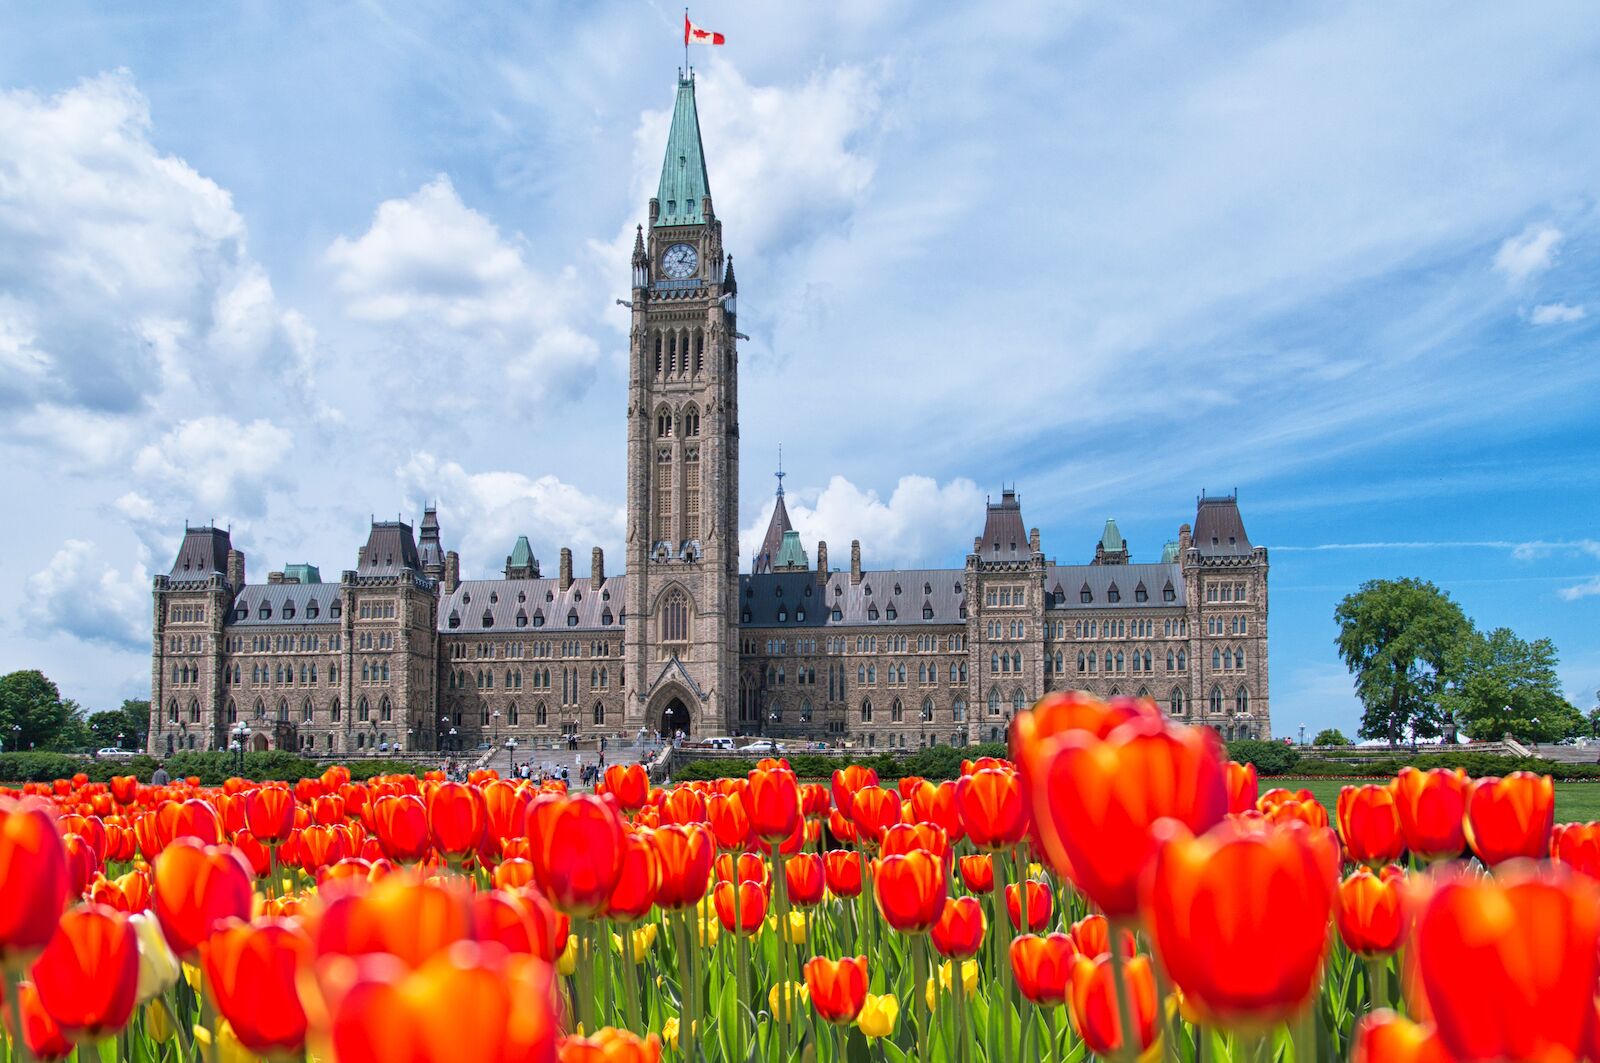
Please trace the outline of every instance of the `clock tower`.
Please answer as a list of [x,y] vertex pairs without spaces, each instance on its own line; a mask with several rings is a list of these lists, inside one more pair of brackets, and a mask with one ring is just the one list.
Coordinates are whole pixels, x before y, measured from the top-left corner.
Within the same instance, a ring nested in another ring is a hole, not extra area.
[[657,195],[649,202],[649,225],[639,227],[633,252],[628,415],[626,683],[628,729],[714,735],[730,731],[736,706],[739,619],[737,354],[735,343],[736,288],[731,259],[724,254],[720,221],[713,211],[697,115],[693,74],[680,77]]

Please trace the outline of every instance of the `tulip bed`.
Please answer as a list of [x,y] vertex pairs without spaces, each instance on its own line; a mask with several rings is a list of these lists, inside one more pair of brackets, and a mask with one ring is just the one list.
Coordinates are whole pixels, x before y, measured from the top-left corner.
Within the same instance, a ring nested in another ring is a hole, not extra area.
[[744,778],[653,789],[638,766],[611,767],[595,795],[481,775],[463,783],[405,774],[356,783],[339,767],[291,786],[231,779],[219,787],[73,779],[0,791],[0,936],[8,1058],[212,1062],[261,1058],[386,1063],[556,1061],[1033,1060],[1321,1061],[1600,1060],[1596,996],[1600,962],[1600,824],[1554,826],[1552,780],[1528,774],[1472,780],[1460,771],[1403,769],[1391,782],[1344,788],[1333,816],[1307,792],[1261,791],[1253,768],[1228,762],[1211,730],[1171,725],[1152,703],[1053,694],[1014,721],[1009,759],[982,758],[945,783],[906,778],[890,789],[860,765],[837,770],[830,785],[800,783],[783,760],[762,761]]

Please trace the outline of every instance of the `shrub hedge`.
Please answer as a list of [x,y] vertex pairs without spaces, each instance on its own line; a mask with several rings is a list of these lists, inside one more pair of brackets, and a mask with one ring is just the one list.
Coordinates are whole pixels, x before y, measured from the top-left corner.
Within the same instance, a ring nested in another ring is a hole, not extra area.
[[[909,776],[917,776],[936,781],[959,777],[962,760],[1006,756],[1006,746],[1000,743],[988,743],[966,747],[934,746],[903,757],[882,753],[862,755],[806,753],[794,754],[786,757],[795,773],[801,779],[830,779],[835,770],[854,764],[872,767],[883,781]],[[746,775],[755,765],[756,759],[734,758],[688,759],[674,765],[673,776],[674,781],[709,780]],[[692,758],[692,752],[683,755]]]
[[[293,781],[319,775],[331,761],[310,760],[287,751],[246,752],[242,772],[232,752],[183,751],[163,759],[168,772],[175,780],[198,775],[202,785],[215,786],[234,775],[258,781]],[[104,782],[115,776],[132,774],[147,782],[158,761],[145,755],[122,759],[99,759],[55,753],[30,751],[0,754],[0,780],[8,783],[47,782],[83,773],[96,782]],[[377,775],[406,773],[419,775],[431,766],[402,760],[361,760],[347,763],[353,780],[363,781]]]
[[1298,750],[1282,743],[1245,739],[1227,743],[1227,754],[1234,762],[1255,764],[1259,776],[1275,776],[1285,774],[1295,767],[1300,758]]

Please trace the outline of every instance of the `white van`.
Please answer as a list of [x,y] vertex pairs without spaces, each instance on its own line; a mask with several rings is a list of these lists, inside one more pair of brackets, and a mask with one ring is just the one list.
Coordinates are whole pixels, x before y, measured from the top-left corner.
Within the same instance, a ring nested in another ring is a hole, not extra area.
[[700,744],[707,748],[731,751],[737,749],[734,738],[723,736],[704,738]]

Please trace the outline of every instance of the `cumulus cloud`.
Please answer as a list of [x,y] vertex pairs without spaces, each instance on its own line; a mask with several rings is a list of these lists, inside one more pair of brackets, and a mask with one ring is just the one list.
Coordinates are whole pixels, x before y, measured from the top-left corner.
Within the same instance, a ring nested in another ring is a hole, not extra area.
[[[180,422],[158,439],[141,448],[133,460],[133,471],[145,482],[159,486],[209,510],[208,517],[226,514],[256,515],[264,511],[266,490],[278,481],[283,458],[293,440],[288,430],[262,418],[244,424],[224,416],[206,416]],[[143,508],[138,500],[127,502],[136,513]]]
[[105,561],[102,553],[91,540],[67,540],[42,570],[29,577],[22,607],[24,618],[45,628],[84,640],[128,649],[149,648],[149,573],[141,562],[125,573]]
[[545,571],[554,572],[560,547],[571,546],[579,570],[587,565],[589,548],[598,544],[612,557],[607,567],[616,572],[624,568],[620,553],[625,517],[624,508],[586,492],[552,475],[533,477],[517,472],[501,470],[470,472],[457,462],[442,460],[427,452],[419,452],[397,471],[403,488],[419,507],[423,501],[437,499],[443,537],[448,545],[460,544],[464,574],[486,578],[500,571],[518,535],[528,535]]
[[1583,305],[1570,305],[1563,302],[1536,305],[1529,315],[1530,322],[1536,326],[1569,323],[1583,319],[1587,315]]
[[1600,574],[1586,581],[1559,589],[1558,594],[1564,601],[1573,601],[1592,596],[1600,596]]
[[[820,492],[791,491],[786,498],[786,507],[813,563],[818,539],[830,543],[830,566],[848,562],[850,541],[860,539],[864,563],[885,567],[948,563],[953,555],[965,556],[973,536],[982,531],[984,497],[975,483],[962,477],[942,484],[927,476],[910,475],[900,478],[887,502],[873,489],[863,489],[837,474]],[[741,530],[741,551],[747,558],[762,540],[776,503],[769,500],[754,523]]]
[[447,349],[497,373],[506,368],[530,385],[529,396],[574,389],[587,381],[600,354],[596,342],[572,327],[568,317],[581,297],[570,273],[542,277],[527,264],[521,238],[506,238],[489,218],[463,203],[448,176],[440,175],[407,198],[381,202],[367,231],[357,238],[337,237],[324,254],[348,315],[355,319],[393,327],[433,350]]
[[1516,236],[1506,239],[1499,248],[1494,259],[1494,268],[1503,274],[1513,283],[1520,283],[1548,269],[1553,265],[1563,234],[1559,229],[1547,224],[1537,224],[1529,226]]

